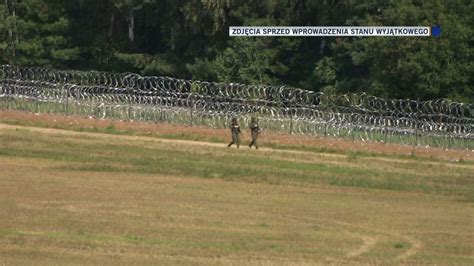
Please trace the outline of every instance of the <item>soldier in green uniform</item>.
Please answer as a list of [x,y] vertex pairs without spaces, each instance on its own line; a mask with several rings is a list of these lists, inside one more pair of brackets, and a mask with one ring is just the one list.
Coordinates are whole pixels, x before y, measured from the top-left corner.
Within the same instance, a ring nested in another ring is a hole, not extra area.
[[228,147],[235,143],[237,146],[238,149],[240,145],[240,136],[241,132],[240,127],[238,123],[237,118],[233,118],[231,124],[231,128],[230,126],[232,137],[232,142],[228,144]]
[[257,149],[258,149],[258,145],[257,140],[260,134],[260,128],[255,117],[251,117],[251,121],[249,125],[250,131],[251,129],[251,134],[252,140],[250,144],[249,143],[249,147],[250,149],[253,145]]

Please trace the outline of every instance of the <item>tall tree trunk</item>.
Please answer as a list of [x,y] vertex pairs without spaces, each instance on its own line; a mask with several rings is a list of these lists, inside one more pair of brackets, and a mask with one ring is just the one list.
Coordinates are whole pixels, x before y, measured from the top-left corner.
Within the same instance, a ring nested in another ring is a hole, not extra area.
[[[16,15],[15,10],[15,1],[17,0],[13,0],[12,5],[12,15],[14,19],[14,23],[15,25],[11,25],[9,29],[8,30],[9,38],[9,42],[8,46],[10,46],[12,53],[13,57],[17,56],[16,55],[15,40],[18,41],[18,36],[16,32],[15,36],[16,35],[14,38],[14,28],[16,28],[16,23],[15,18]],[[8,0],[5,0],[5,4],[7,16],[10,16],[10,9],[8,4]]]
[[18,26],[16,18],[16,0],[14,0],[13,3],[13,15],[15,26],[15,37],[14,48],[14,52],[15,54],[15,50],[16,44],[20,43],[19,42],[18,31]]
[[115,14],[112,10],[112,14],[110,19],[110,23],[108,36],[111,41],[113,34],[113,33],[115,22]]
[[320,47],[320,54],[322,55],[324,52],[324,50],[326,46],[326,41],[324,38],[321,40]]
[[135,41],[134,40],[134,25],[135,23],[134,18],[134,10],[132,9],[130,9],[128,19],[128,36],[131,42]]

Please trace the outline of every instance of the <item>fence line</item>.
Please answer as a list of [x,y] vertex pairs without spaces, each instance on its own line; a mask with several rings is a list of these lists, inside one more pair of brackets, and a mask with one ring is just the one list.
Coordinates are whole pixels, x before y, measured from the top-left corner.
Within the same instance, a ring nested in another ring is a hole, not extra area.
[[257,116],[262,128],[275,132],[343,137],[365,141],[387,142],[450,148],[462,148],[473,149],[474,136],[472,132],[474,121],[474,105],[455,102],[444,99],[425,101],[386,99],[364,94],[332,95],[283,86],[263,86],[216,83],[176,79],[167,77],[143,77],[137,74],[129,73],[120,74],[91,71],[87,72],[55,70],[40,68],[21,68],[13,66],[3,65],[0,70],[0,108],[5,109],[14,109],[49,113],[72,114],[103,118],[155,121],[216,127],[227,127],[231,117],[238,117],[242,124],[247,124],[251,116]]

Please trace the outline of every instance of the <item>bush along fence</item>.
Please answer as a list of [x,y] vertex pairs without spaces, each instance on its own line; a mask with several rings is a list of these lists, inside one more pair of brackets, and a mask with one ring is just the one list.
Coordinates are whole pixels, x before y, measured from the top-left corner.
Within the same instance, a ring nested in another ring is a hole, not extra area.
[[472,132],[474,121],[474,105],[449,101],[445,99],[422,101],[381,98],[364,94],[331,95],[283,86],[278,87],[274,86],[231,84],[184,80],[165,77],[145,77],[131,73],[120,73],[68,71],[39,68],[21,68],[4,64],[0,70],[0,109],[21,110],[39,113],[71,114],[99,118],[169,122],[178,124],[201,125],[218,128],[227,127],[232,117],[237,117],[242,125],[246,125],[252,116],[258,117],[259,124],[266,130],[284,133],[339,137],[356,140],[451,148],[474,149],[474,136]]

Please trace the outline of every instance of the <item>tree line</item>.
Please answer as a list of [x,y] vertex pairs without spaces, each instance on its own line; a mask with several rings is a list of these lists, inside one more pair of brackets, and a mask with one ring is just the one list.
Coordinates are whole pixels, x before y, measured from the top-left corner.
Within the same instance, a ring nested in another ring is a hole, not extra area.
[[[118,72],[135,72],[144,75],[160,75],[199,80],[253,84],[287,85],[315,91],[335,93],[362,92],[383,97],[427,100],[441,98],[474,103],[473,79],[474,75],[473,49],[474,45],[474,2],[469,0],[403,0],[397,1],[375,0],[249,0],[78,0],[74,1],[52,0],[1,0],[0,7],[0,64]],[[228,37],[229,26],[410,26],[430,26],[436,24],[442,25],[441,38],[387,37]]]

